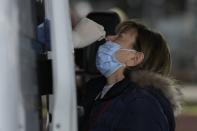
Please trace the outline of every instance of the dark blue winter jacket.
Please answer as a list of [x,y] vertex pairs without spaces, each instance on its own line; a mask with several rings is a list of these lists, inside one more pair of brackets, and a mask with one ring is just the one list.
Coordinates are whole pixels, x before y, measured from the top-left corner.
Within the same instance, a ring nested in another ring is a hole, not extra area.
[[87,95],[84,102],[85,111],[86,113],[84,118],[83,129],[85,131],[175,131],[175,124],[174,111],[178,108],[179,104],[176,100],[176,96],[175,90],[171,84],[169,79],[165,78],[155,74],[146,72],[140,72],[133,76],[132,79],[125,79],[115,84],[107,93],[102,99],[99,98],[95,99],[106,83],[106,81],[104,77],[97,78],[92,80],[88,83],[88,90]]

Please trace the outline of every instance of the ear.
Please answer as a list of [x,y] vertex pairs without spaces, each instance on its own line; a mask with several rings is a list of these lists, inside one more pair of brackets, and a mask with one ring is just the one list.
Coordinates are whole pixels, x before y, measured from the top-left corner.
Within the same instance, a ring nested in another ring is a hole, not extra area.
[[142,52],[137,52],[135,55],[135,57],[131,59],[127,60],[126,65],[127,66],[136,66],[140,64],[144,59],[144,53]]

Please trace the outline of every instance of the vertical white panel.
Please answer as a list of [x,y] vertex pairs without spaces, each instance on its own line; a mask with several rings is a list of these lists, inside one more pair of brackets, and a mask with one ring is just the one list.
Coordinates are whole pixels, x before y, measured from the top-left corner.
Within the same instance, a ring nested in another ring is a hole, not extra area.
[[0,73],[0,105],[1,103],[0,110],[0,130],[3,131],[24,131],[25,129],[24,109],[23,106],[21,92],[19,82],[19,70],[18,65],[19,57],[18,47],[19,49],[18,43],[19,45],[18,32],[18,14],[17,1],[15,0],[1,0],[0,9]]
[[74,62],[72,45],[71,26],[69,10],[68,0],[51,0],[52,10],[51,24],[52,48],[53,71],[54,89],[54,102],[53,123],[53,131],[76,131],[77,129],[76,108],[76,98],[74,70]]
[[44,4],[46,5],[44,5],[45,9],[45,18],[49,19],[50,21],[51,19],[51,5],[49,4],[51,4],[50,0],[45,0]]

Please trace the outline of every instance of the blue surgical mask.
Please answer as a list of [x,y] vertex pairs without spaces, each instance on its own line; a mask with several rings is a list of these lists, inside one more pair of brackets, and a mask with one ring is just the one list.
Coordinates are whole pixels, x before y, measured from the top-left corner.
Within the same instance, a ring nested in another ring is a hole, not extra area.
[[118,70],[120,68],[125,66],[125,65],[121,63],[117,60],[115,55],[116,51],[121,50],[129,51],[133,51],[134,50],[126,49],[121,49],[121,46],[118,44],[111,41],[107,41],[107,42],[99,47],[96,58],[96,66],[97,68],[100,72],[102,74],[106,77],[108,77]]

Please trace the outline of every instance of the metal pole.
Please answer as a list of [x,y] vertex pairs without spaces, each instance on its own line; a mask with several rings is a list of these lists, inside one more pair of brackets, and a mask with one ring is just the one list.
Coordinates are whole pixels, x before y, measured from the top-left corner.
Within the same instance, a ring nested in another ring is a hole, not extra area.
[[54,89],[54,101],[53,122],[53,131],[77,131],[77,126],[76,105],[76,98],[74,68],[74,63],[72,43],[71,28],[70,16],[69,11],[69,5],[68,0],[51,0],[52,12],[51,20],[51,24],[52,48],[53,71]]

